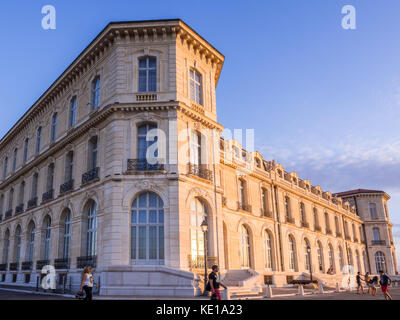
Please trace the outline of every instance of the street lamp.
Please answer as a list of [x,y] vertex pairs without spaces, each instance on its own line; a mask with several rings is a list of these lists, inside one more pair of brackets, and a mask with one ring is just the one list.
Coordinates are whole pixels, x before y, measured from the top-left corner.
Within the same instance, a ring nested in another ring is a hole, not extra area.
[[204,290],[203,295],[207,295],[206,287],[207,281],[207,251],[206,238],[206,234],[208,230],[208,224],[206,220],[204,219],[200,226],[203,232],[203,236],[204,252]]
[[309,263],[310,279],[311,283],[313,282],[312,273],[311,258],[311,249],[309,245],[307,245],[306,250],[307,250]]

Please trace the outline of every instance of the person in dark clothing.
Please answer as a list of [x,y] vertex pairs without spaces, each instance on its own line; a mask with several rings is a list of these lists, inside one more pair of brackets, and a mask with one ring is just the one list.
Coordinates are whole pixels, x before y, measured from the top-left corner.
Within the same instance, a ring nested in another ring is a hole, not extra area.
[[380,281],[379,281],[381,288],[382,291],[386,300],[392,300],[392,298],[390,294],[388,292],[388,287],[391,285],[392,281],[389,276],[388,276],[381,270],[380,272],[379,270],[380,276]]
[[359,271],[356,276],[357,288],[357,294],[361,294],[360,293],[359,291],[361,287],[361,291],[363,295],[364,294],[364,290],[361,282],[362,278],[361,280],[361,274]]
[[217,265],[213,265],[215,266],[212,266],[212,271],[209,275],[209,283],[212,294],[212,299],[214,295],[215,296],[217,297],[217,300],[221,300],[221,296],[219,288],[220,288],[220,286],[224,287],[226,290],[226,286],[219,282],[219,280],[218,273],[219,269]]

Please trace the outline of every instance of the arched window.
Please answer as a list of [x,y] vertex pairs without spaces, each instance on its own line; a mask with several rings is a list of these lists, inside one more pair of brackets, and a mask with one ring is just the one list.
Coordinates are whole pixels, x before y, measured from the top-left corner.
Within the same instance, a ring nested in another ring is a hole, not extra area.
[[244,225],[242,225],[240,229],[240,255],[241,267],[244,268],[250,268],[250,236],[248,228]]
[[21,186],[20,184],[19,196],[18,203],[19,201],[18,205],[23,206],[24,202],[25,186],[25,181],[22,181]]
[[16,148],[14,149],[13,162],[13,172],[15,172],[17,164],[18,152],[18,148]]
[[9,192],[9,197],[8,210],[12,210],[13,209],[14,195],[14,190],[12,187]]
[[334,252],[333,248],[331,244],[329,244],[328,248],[329,260],[330,268],[334,269],[333,270],[334,273],[335,271],[335,263]]
[[87,208],[87,248],[87,256],[95,256],[97,253],[97,205],[95,201],[91,200],[88,205]]
[[190,71],[190,92],[191,100],[192,100],[198,104],[202,105],[202,78],[201,74],[196,71],[192,69]]
[[150,192],[139,194],[132,203],[131,220],[131,258],[133,263],[138,264],[164,264],[164,204],[162,200],[157,194]]
[[10,239],[10,233],[8,229],[5,234],[4,250],[4,254],[3,259],[4,264],[8,264],[9,262],[9,257]]
[[37,129],[36,136],[36,153],[39,153],[41,148],[42,131],[42,127],[40,127]]
[[324,261],[323,248],[321,242],[318,241],[317,247],[317,251],[318,261],[319,271],[322,272],[324,271]]
[[32,185],[31,196],[31,200],[35,199],[37,197],[38,189],[38,180],[39,178],[38,173],[35,173],[32,178]]
[[138,135],[137,152],[138,158],[141,164],[145,165],[144,169],[148,168],[147,167],[147,163],[148,158],[157,158],[158,156],[158,149],[157,147],[155,151],[153,154],[149,154],[149,157],[147,157],[147,153],[149,148],[158,141],[158,137],[154,137],[154,138],[151,142],[151,140],[147,138],[149,131],[156,129],[158,129],[156,125],[151,123],[147,123],[147,124],[140,125],[138,128]]
[[141,92],[153,92],[157,91],[157,67],[156,58],[147,56],[139,58],[139,68],[138,91]]
[[68,259],[70,258],[71,238],[72,233],[71,224],[71,213],[69,209],[67,209],[64,214],[64,225],[62,237],[62,258],[64,259]]
[[288,239],[290,241],[288,242],[289,248],[289,269],[292,271],[296,271],[296,252],[295,241],[293,237],[293,236],[290,235]]
[[72,97],[70,101],[69,112],[69,128],[73,127],[76,123],[77,99],[75,95],[74,97]]
[[51,135],[50,133],[51,140],[53,143],[56,139],[57,133],[58,115],[57,113],[54,113],[52,118],[51,129]]
[[385,256],[383,252],[379,251],[375,253],[375,258],[376,272],[382,271],[386,273],[387,272],[386,265]]
[[344,261],[343,250],[341,246],[339,246],[339,264],[341,271],[343,270],[344,266]]
[[204,238],[204,234],[201,228],[201,225],[204,220],[207,221],[208,217],[208,211],[207,207],[203,201],[197,198],[191,202],[190,207],[190,226],[191,248],[191,267],[193,268],[197,267],[198,268],[204,267],[204,254],[205,256],[204,247],[205,242]]
[[29,225],[28,230],[28,234],[27,253],[27,261],[33,262],[34,254],[35,234],[35,225],[32,221]]
[[[305,269],[307,272],[310,268],[311,252],[311,250],[310,244],[308,240],[308,239],[306,239],[304,240],[304,244],[305,262]],[[310,249],[310,253],[309,251]]]
[[44,221],[44,228],[43,233],[44,237],[43,242],[44,240],[44,247],[43,256],[44,260],[50,260],[50,255],[51,235],[51,218],[48,216],[47,216]]
[[55,167],[54,163],[51,163],[48,167],[47,183],[46,188],[46,192],[53,190],[54,183],[54,179]]
[[361,272],[362,271],[361,268],[361,262],[359,252],[358,250],[355,251],[356,259],[357,267],[357,271]]
[[22,237],[21,236],[21,227],[18,225],[16,229],[15,235],[15,239],[14,262],[19,263],[20,261],[20,254]]
[[240,203],[243,209],[246,204],[246,184],[245,180],[241,179],[239,179],[239,189]]
[[273,265],[272,246],[272,239],[270,233],[266,230],[265,230],[263,235],[265,254],[265,269],[271,271],[273,270]]
[[100,76],[96,76],[92,82],[92,95],[91,100],[92,106],[92,110],[96,109],[99,106],[100,102]]

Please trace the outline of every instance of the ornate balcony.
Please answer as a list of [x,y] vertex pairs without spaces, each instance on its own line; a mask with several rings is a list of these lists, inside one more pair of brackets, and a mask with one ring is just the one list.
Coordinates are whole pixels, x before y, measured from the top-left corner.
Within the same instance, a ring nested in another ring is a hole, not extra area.
[[43,203],[46,202],[53,200],[54,196],[54,189],[52,189],[48,191],[44,193],[43,193],[42,197],[42,201]]
[[19,214],[23,213],[24,209],[24,205],[23,203],[19,205],[18,205],[15,210],[15,214]]
[[59,259],[55,259],[54,264],[55,269],[69,269],[70,267],[70,259],[68,258],[57,258]]
[[6,271],[7,269],[7,264],[0,264],[0,271]]
[[286,217],[286,222],[291,224],[295,224],[295,221],[293,217]]
[[32,261],[24,261],[23,263],[22,261],[21,268],[23,270],[32,270]]
[[82,175],[82,185],[95,181],[99,179],[99,167],[95,167],[97,168],[91,169],[91,170],[87,172]]
[[212,171],[207,169],[205,165],[201,165],[189,164],[188,167],[188,173],[199,177],[206,180],[212,181],[213,177],[213,175]]
[[39,198],[35,197],[31,199],[28,202],[27,209],[29,209],[33,208],[37,206],[37,199]]
[[342,237],[342,233],[339,231],[337,232],[336,233],[336,237]]
[[90,265],[91,266],[94,268],[96,267],[97,257],[98,256],[84,256],[80,257],[77,257],[77,268],[83,268]]
[[372,240],[372,245],[386,245],[386,241],[384,240]]
[[15,263],[10,263],[9,268],[10,271],[15,271],[19,270],[19,262],[13,262]]
[[320,232],[321,232],[321,226],[317,225],[315,227],[314,225],[314,230]]
[[[204,256],[195,255],[197,256],[188,255],[189,268],[192,269],[200,269],[204,270]],[[213,265],[217,264],[217,257],[211,256],[207,256],[207,268],[210,269]]]
[[332,230],[329,228],[326,229],[326,234],[331,235],[332,235]]
[[252,208],[251,205],[250,205],[246,203],[242,203],[238,201],[237,204],[237,210],[240,210],[248,212],[252,212]]
[[36,263],[36,270],[40,271],[40,269],[41,271],[43,267],[50,264],[50,261],[48,260],[38,260]]
[[148,162],[147,159],[128,159],[127,162],[127,171],[160,171],[164,170],[164,164],[160,163],[161,159],[152,159],[155,161],[150,161],[151,163]]
[[67,192],[72,190],[73,189],[74,181],[75,180],[70,180],[66,182],[61,185],[60,186],[60,194],[63,194]]
[[136,101],[139,102],[157,101],[157,94],[153,93],[148,93],[150,94],[136,94]]
[[349,235],[345,235],[345,239],[347,240],[351,240],[351,236]]
[[5,212],[5,220],[11,218],[12,216],[12,214],[13,210],[11,209]]

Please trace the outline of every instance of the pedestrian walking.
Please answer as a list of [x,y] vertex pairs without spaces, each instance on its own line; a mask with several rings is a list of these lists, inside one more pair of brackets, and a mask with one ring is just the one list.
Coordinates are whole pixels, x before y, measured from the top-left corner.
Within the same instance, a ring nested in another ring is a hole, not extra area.
[[381,288],[382,291],[386,300],[392,300],[392,298],[388,291],[388,287],[390,286],[392,282],[391,278],[387,275],[381,270],[380,272],[379,270],[380,276],[380,281],[379,281]]
[[363,279],[361,277],[361,272],[357,272],[356,278],[357,286],[357,294],[360,294],[360,288],[362,293],[363,294],[364,294],[364,290],[361,282]]
[[212,294],[211,299],[214,300],[222,300],[219,288],[220,288],[220,286],[224,287],[226,289],[227,287],[221,283],[219,281],[219,277],[218,275],[219,269],[217,265],[213,265],[212,267],[212,271],[209,275],[208,279],[209,279],[207,287],[209,288]]
[[84,269],[81,283],[80,287],[79,292],[82,293],[82,289],[84,290],[86,295],[84,299],[82,300],[87,301],[91,301],[92,299],[92,293],[94,283],[97,289],[99,287],[94,279],[92,272],[92,267],[87,265]]
[[370,294],[371,294],[371,288],[369,284],[370,280],[371,280],[369,272],[366,272],[365,276],[364,277],[364,281],[368,289],[367,293]]

